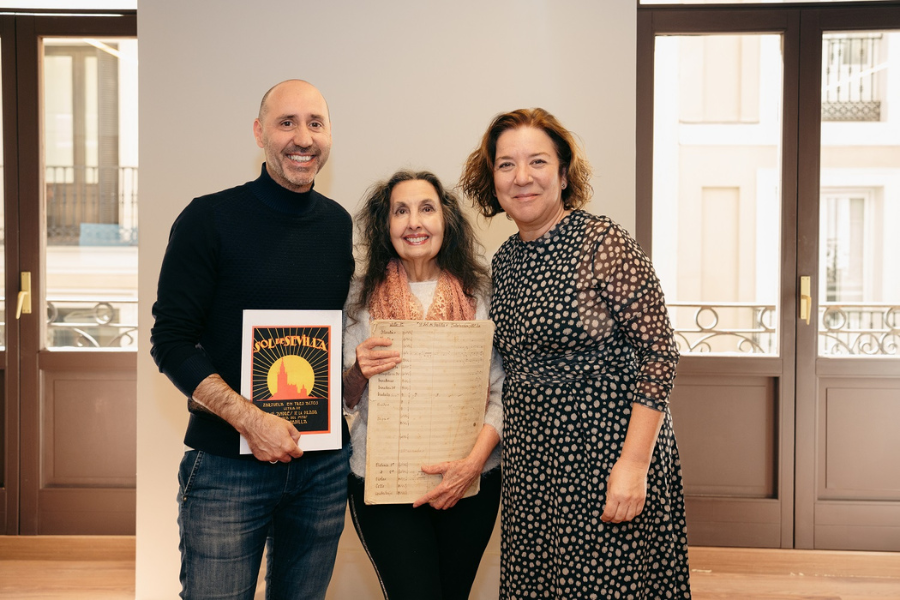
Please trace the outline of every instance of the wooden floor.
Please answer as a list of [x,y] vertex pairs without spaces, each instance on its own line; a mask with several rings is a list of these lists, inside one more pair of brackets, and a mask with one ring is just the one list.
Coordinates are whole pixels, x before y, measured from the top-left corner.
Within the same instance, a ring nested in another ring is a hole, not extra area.
[[[900,600],[900,553],[875,553],[787,550],[767,550],[693,547],[690,551],[693,599],[698,600],[856,600],[883,599]],[[0,599],[83,600],[122,600],[134,598],[134,564],[135,549],[133,537],[60,537],[0,536]]]

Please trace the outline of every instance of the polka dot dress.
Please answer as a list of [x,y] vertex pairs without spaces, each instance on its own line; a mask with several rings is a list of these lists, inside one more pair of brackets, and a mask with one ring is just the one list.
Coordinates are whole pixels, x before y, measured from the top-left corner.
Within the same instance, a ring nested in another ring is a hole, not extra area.
[[[504,243],[493,259],[494,294],[490,314],[496,325],[495,343],[502,356],[506,373],[503,395],[504,406],[501,599],[690,599],[686,528],[680,463],[667,404],[678,356],[660,286],[649,261],[632,238],[610,219],[575,210],[540,239],[523,243],[516,234]],[[630,523],[602,523],[607,478],[621,451],[634,402],[666,413],[648,475],[648,494],[644,511]]]

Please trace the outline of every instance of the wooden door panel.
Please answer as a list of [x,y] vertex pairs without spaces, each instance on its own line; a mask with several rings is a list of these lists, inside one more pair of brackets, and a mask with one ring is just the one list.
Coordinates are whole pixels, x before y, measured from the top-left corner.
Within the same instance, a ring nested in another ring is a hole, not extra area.
[[777,408],[775,398],[775,380],[770,377],[748,377],[744,376],[716,377],[705,375],[694,376],[679,373],[678,382],[672,394],[671,405],[683,467],[686,492],[687,496],[714,496],[740,498],[772,498],[776,497],[777,455]]
[[745,371],[736,369],[733,373],[722,371],[714,375],[704,369],[692,370],[691,366],[704,358],[682,360],[670,404],[677,436],[685,484],[689,541],[692,545],[711,546],[778,547],[782,544],[782,519],[784,498],[779,497],[779,411],[777,377],[770,375],[747,375]]
[[847,501],[843,502],[827,501],[818,501],[815,507],[814,543],[817,550],[840,550],[885,551],[895,552],[900,550],[900,502],[885,502]]
[[686,502],[689,544],[693,546],[717,546],[759,548],[782,548],[782,502],[777,499],[755,499],[688,496]]
[[136,373],[109,371],[77,372],[73,371],[43,371],[41,452],[42,460],[41,488],[134,488],[136,479]]
[[900,437],[896,433],[900,417],[900,378],[828,376],[818,378],[817,414],[817,489],[813,523],[814,548],[833,549],[887,551],[900,551],[900,470],[897,466],[897,459],[900,455]]
[[897,434],[897,425],[900,421],[900,379],[878,381],[841,378],[819,379],[819,457],[818,496],[820,500],[879,500],[900,502],[900,467],[896,464],[900,453],[900,438]]
[[[10,485],[9,476],[9,471],[15,473],[15,469],[10,469],[9,465],[10,457],[5,441],[7,429],[7,417],[5,387],[5,370],[0,370],[0,520],[0,535],[3,531],[3,526],[6,522],[7,508],[7,494],[10,489],[14,490],[17,488]],[[16,462],[18,453],[14,453]]]
[[67,534],[133,535],[135,530],[136,444],[136,354],[129,352],[44,352],[38,356],[41,376],[40,407],[40,426],[36,432],[38,464],[34,466],[39,484],[22,508],[22,533],[58,535]]
[[71,489],[42,489],[38,494],[40,506],[36,533],[40,535],[135,535],[135,510],[136,494],[135,489],[73,488]]

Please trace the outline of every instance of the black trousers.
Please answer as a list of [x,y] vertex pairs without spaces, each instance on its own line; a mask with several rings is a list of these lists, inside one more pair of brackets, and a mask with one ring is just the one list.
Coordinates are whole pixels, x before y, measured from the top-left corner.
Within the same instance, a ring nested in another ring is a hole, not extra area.
[[364,480],[351,473],[348,483],[350,511],[357,533],[375,568],[386,600],[464,600],[468,599],[482,556],[491,536],[499,509],[501,480],[500,469],[496,468],[482,475],[480,492],[473,497],[461,499],[451,510],[437,510],[427,505],[414,509],[411,504],[365,505],[364,500]]

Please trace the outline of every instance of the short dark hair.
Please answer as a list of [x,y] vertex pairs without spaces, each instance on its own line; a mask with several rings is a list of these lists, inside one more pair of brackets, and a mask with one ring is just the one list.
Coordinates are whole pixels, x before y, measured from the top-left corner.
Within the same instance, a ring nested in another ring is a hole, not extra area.
[[489,279],[488,269],[481,258],[480,245],[456,195],[445,188],[436,175],[427,171],[400,170],[386,180],[374,184],[367,192],[362,209],[358,214],[359,243],[364,260],[364,269],[359,297],[353,302],[354,312],[366,307],[374,290],[385,279],[388,262],[399,257],[390,238],[390,198],[396,185],[405,181],[426,181],[433,187],[440,201],[444,223],[444,229],[442,245],[436,257],[438,266],[458,279],[465,294],[471,298],[487,292]]
[[493,120],[483,136],[480,145],[468,157],[460,182],[460,188],[482,215],[488,218],[504,212],[494,192],[494,163],[498,138],[504,131],[526,127],[533,127],[544,131],[554,143],[560,163],[560,175],[565,176],[567,185],[562,191],[562,201],[565,209],[577,209],[583,207],[590,199],[593,192],[590,182],[592,171],[583,151],[572,133],[560,124],[554,116],[542,108],[516,110],[498,115]]

